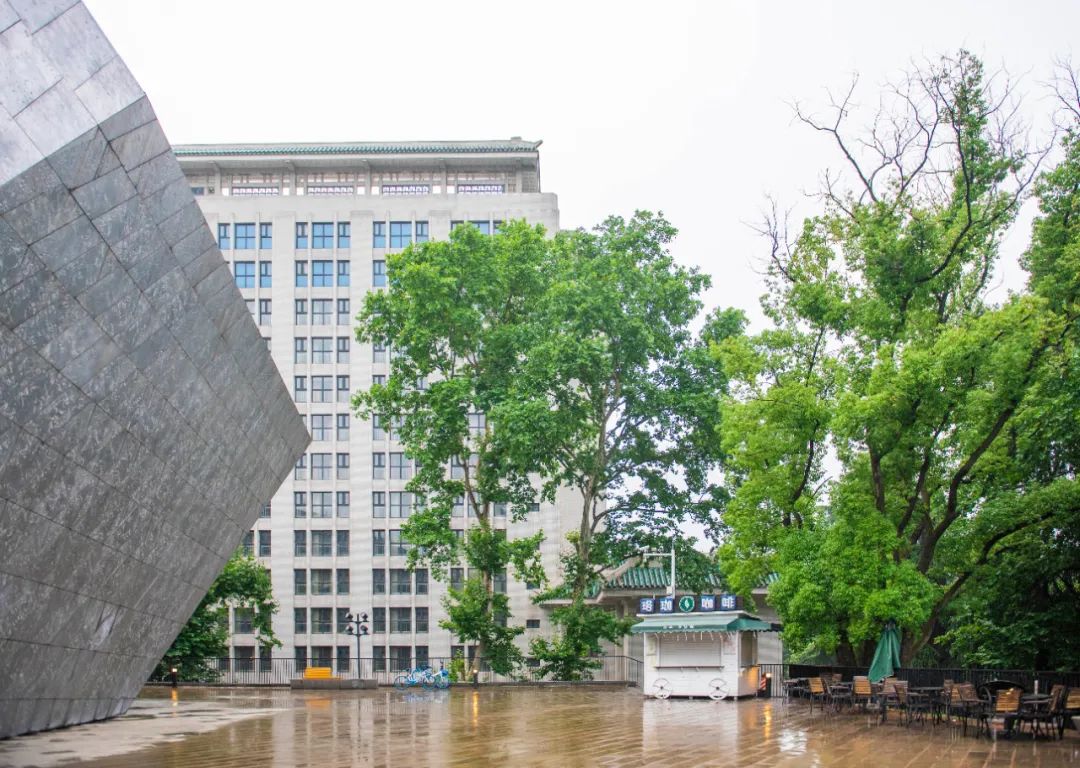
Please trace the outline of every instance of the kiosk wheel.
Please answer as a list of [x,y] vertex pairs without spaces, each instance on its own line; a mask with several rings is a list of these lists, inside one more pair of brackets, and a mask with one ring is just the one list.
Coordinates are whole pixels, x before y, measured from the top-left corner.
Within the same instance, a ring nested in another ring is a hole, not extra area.
[[673,694],[673,689],[670,682],[665,678],[657,678],[653,684],[653,694],[656,699],[667,699]]
[[724,700],[729,694],[728,685],[724,678],[718,677],[709,681],[709,698],[715,701]]

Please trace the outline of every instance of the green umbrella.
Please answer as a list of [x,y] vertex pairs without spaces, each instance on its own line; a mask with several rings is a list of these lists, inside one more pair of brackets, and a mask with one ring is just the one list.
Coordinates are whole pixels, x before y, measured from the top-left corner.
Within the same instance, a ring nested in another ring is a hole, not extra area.
[[890,622],[885,626],[875,652],[868,675],[872,682],[879,682],[883,679],[892,675],[900,666],[900,635],[895,623]]

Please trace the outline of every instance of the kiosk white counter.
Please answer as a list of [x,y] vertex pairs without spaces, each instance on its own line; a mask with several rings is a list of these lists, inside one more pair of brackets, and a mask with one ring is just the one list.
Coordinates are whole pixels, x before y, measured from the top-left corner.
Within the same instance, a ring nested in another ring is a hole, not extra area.
[[759,689],[759,663],[780,663],[782,659],[758,658],[758,633],[774,631],[773,625],[741,610],[715,611],[707,609],[714,604],[710,596],[687,596],[676,598],[669,597],[641,600],[643,608],[661,607],[662,613],[638,613],[641,621],[632,627],[631,633],[644,635],[644,667],[643,694],[660,698],[675,696],[723,698],[756,695]]

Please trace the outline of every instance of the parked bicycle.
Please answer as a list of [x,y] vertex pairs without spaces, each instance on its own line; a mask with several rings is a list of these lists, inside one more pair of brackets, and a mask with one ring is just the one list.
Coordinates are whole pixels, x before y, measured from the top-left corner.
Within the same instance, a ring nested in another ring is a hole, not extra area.
[[426,689],[447,689],[450,683],[448,672],[442,667],[437,673],[428,666],[414,668],[406,674],[397,676],[394,681],[395,688],[402,690],[419,685]]

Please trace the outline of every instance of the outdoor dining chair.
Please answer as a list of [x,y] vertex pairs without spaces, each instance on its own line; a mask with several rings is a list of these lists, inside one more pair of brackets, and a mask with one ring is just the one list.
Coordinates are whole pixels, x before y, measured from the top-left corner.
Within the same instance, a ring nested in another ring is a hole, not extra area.
[[810,710],[813,711],[814,700],[819,701],[823,710],[827,710],[828,691],[820,677],[812,677],[808,679],[808,697],[810,704]]
[[1080,715],[1080,688],[1069,688],[1062,714],[1058,722],[1058,726],[1059,738],[1063,738],[1065,726],[1069,717]]
[[864,711],[873,703],[874,695],[872,686],[867,676],[854,676],[851,694],[852,700],[852,706],[859,703]]
[[1049,700],[1045,702],[1045,707],[1035,703],[1022,702],[1020,722],[1022,726],[1025,722],[1030,724],[1033,737],[1037,738],[1040,731],[1040,726],[1045,726],[1045,734],[1057,737],[1058,729],[1058,720],[1064,717],[1067,700],[1068,690],[1065,685],[1055,684],[1051,689]]
[[1020,717],[1021,701],[1021,688],[1010,688],[999,691],[993,705],[985,710],[982,717],[982,722],[988,734],[992,736],[997,735],[994,726],[1000,719],[1004,735],[1010,737]]

